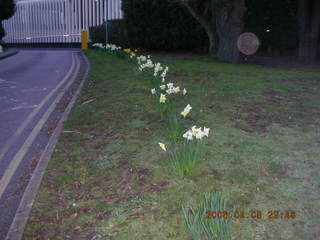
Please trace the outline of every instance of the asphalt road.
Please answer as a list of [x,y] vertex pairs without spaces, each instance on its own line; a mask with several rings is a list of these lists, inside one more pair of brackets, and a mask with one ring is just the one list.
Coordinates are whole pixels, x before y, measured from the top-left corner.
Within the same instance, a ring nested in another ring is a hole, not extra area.
[[74,56],[75,50],[21,50],[18,54],[0,61],[0,240],[5,238],[6,234],[9,229],[20,201],[33,169],[51,134],[46,131],[50,126],[56,106],[57,99],[61,97],[73,74],[75,74],[76,64]]

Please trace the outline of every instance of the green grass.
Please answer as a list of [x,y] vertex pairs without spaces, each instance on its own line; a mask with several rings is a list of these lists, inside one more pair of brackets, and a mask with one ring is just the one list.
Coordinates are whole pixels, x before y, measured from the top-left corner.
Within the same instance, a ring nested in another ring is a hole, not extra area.
[[[249,215],[251,210],[262,210],[263,219],[239,219],[233,221],[233,239],[239,240],[256,239],[270,239],[311,240],[319,238],[320,186],[320,119],[320,73],[289,71],[246,65],[238,65],[215,62],[207,58],[185,57],[170,55],[155,55],[153,59],[169,66],[167,80],[187,89],[188,95],[176,103],[182,109],[189,103],[193,108],[188,116],[186,127],[194,125],[211,127],[211,131],[196,172],[189,178],[180,178],[170,170],[168,155],[157,146],[159,141],[168,142],[167,124],[160,120],[154,107],[150,90],[145,87],[148,79],[137,70],[137,66],[98,51],[88,51],[87,55],[92,65],[91,71],[77,102],[64,126],[64,130],[50,162],[27,224],[23,239],[110,239],[128,240],[145,239],[190,239],[190,235],[185,225],[181,205],[199,205],[203,195],[208,192],[222,191],[230,203]],[[294,219],[267,219],[268,210],[294,210],[298,216]]]

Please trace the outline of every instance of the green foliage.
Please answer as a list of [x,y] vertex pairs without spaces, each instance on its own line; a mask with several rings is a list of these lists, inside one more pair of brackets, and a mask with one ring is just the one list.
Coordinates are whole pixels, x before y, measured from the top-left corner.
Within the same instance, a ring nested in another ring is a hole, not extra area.
[[177,142],[181,139],[184,127],[184,120],[181,115],[180,115],[176,112],[171,112],[168,117],[168,125],[169,139],[173,140],[173,141]]
[[13,0],[1,0],[0,3],[0,21],[3,20],[10,18],[14,13],[15,11],[15,1]]
[[197,48],[202,48],[206,49],[208,45],[208,39],[205,32],[196,20],[195,21],[188,11],[179,4],[170,2],[167,0],[150,0],[146,1],[138,0],[122,0],[122,7],[127,28],[128,35],[130,43],[133,47],[138,47],[156,50],[191,50]]
[[[122,19],[116,19],[112,20],[108,20],[108,42],[114,44],[121,46],[125,48],[129,46],[127,34],[124,20]],[[91,27],[89,29],[90,38],[93,44],[94,43],[101,43],[105,44],[105,39],[106,35],[105,28],[105,24],[102,24],[102,25]]]
[[[232,216],[234,210],[230,211],[227,210],[227,201],[224,196],[221,192],[213,192],[209,194],[206,194],[202,203],[198,207],[194,209],[190,207],[189,210],[182,206],[182,209],[186,225],[192,236],[193,240],[200,240],[204,239],[213,240],[227,240],[231,238],[232,228]],[[218,217],[220,212],[221,213],[225,211],[229,212],[228,216],[222,217],[211,218],[207,218],[209,212],[216,212]]]
[[5,36],[5,32],[4,30],[1,21],[9,18],[14,15],[16,5],[14,0],[1,0],[0,3],[0,40]]
[[256,33],[260,39],[262,44],[261,49],[293,49],[297,47],[298,39],[298,26],[297,19],[298,21],[297,10],[297,0],[284,0],[286,1],[266,0],[259,1],[251,0],[247,0],[246,2],[248,10],[247,11],[246,27],[246,31],[250,31]]
[[105,29],[105,25],[103,24],[98,26],[89,27],[89,31],[90,39],[92,43],[101,43],[105,44],[105,38],[106,34]]
[[202,143],[201,143],[197,140],[187,141],[189,140],[184,140],[183,143],[177,144],[175,148],[169,153],[170,155],[170,163],[172,168],[178,175],[182,177],[187,176],[192,176],[193,173],[197,163],[198,163],[201,150]]

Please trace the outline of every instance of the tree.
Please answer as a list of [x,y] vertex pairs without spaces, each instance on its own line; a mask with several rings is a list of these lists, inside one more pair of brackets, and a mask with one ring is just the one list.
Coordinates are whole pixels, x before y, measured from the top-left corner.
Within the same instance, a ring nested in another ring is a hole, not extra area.
[[193,0],[176,0],[185,6],[191,14],[201,25],[205,30],[209,39],[209,52],[211,56],[216,55],[220,60],[230,62],[238,62],[240,54],[236,44],[238,36],[242,33],[244,26],[244,15],[246,11],[245,0],[205,0],[201,1]]
[[299,9],[298,7],[299,15],[299,58],[302,60],[311,61],[316,59],[319,45],[320,37],[320,0],[299,0]]
[[2,21],[10,18],[14,14],[16,5],[14,0],[0,0],[0,40],[5,36],[5,32],[2,26]]

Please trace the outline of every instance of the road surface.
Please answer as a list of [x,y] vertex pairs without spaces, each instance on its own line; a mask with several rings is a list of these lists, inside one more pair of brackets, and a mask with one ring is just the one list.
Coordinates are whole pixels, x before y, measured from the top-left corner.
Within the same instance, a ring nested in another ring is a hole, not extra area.
[[29,179],[38,160],[49,139],[51,131],[57,121],[57,102],[61,101],[74,76],[79,70],[80,63],[76,57],[76,50],[20,50],[20,52],[16,55],[0,61],[0,239],[4,239],[10,227]]

